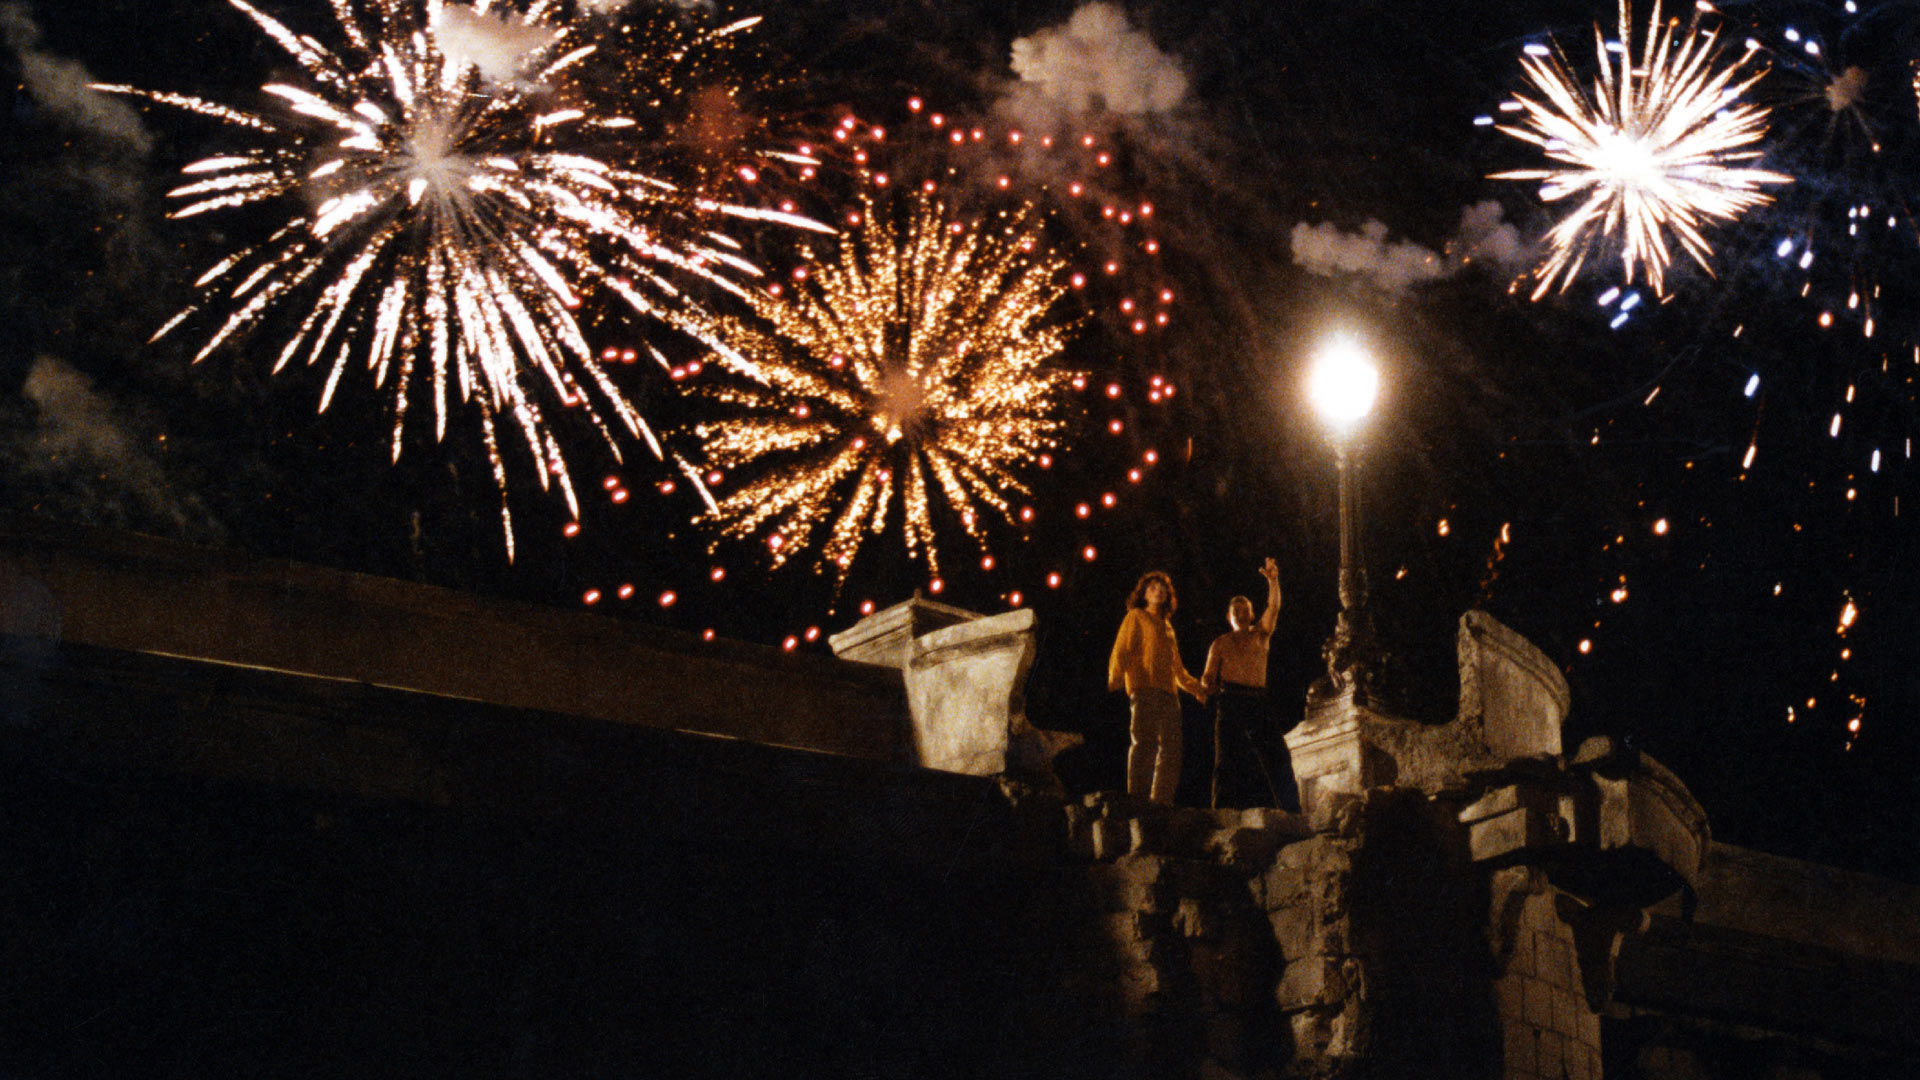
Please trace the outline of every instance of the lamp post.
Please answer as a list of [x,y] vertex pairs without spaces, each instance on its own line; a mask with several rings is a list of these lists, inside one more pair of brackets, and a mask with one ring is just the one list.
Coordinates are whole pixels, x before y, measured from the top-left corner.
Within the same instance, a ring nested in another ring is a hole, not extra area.
[[1370,412],[1379,388],[1380,373],[1363,346],[1352,337],[1336,336],[1323,344],[1316,355],[1308,382],[1308,397],[1333,437],[1336,452],[1340,541],[1339,596],[1341,607],[1333,634],[1322,648],[1328,672],[1310,688],[1310,698],[1326,702],[1361,684],[1374,673],[1378,650],[1367,608],[1367,586],[1360,546],[1361,511],[1357,455],[1352,448],[1358,427]]

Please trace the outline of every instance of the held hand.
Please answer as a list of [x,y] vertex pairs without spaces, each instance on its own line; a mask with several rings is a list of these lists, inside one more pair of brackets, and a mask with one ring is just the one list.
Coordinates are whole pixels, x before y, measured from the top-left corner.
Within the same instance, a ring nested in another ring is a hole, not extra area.
[[1269,556],[1265,561],[1260,571],[1261,576],[1272,582],[1277,581],[1279,574],[1279,569],[1274,559]]

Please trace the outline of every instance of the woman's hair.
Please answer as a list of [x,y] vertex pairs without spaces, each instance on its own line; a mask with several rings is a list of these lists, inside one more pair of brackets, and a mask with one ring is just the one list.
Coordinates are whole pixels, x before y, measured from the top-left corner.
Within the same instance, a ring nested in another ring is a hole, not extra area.
[[1177,603],[1174,587],[1169,576],[1162,571],[1154,570],[1143,574],[1136,584],[1128,598],[1127,605],[1128,609],[1147,607],[1146,591],[1149,584],[1156,581],[1163,585],[1167,593],[1166,612],[1170,614],[1176,609]]

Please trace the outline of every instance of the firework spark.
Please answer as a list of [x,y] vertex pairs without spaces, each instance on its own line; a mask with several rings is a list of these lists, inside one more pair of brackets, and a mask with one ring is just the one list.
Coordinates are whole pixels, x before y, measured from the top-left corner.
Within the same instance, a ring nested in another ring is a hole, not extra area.
[[1770,201],[1763,185],[1790,183],[1790,176],[1742,165],[1760,156],[1754,146],[1767,133],[1768,109],[1739,99],[1765,72],[1749,66],[1751,52],[1724,64],[1716,32],[1663,20],[1656,2],[1637,61],[1633,58],[1629,4],[1621,0],[1618,41],[1609,42],[1596,25],[1595,35],[1599,74],[1589,93],[1558,50],[1530,45],[1521,62],[1536,97],[1518,93],[1502,110],[1521,114],[1516,124],[1498,125],[1506,134],[1538,146],[1557,167],[1499,172],[1494,179],[1541,181],[1541,196],[1547,203],[1578,196],[1582,202],[1547,232],[1548,254],[1536,269],[1535,300],[1559,283],[1563,291],[1602,242],[1618,236],[1626,281],[1631,282],[1643,265],[1649,285],[1660,294],[1671,259],[1667,233],[1709,274],[1711,249],[1701,230],[1709,222],[1734,220],[1746,211]]
[[1017,471],[1055,446],[1064,427],[1058,399],[1075,374],[1051,363],[1067,342],[1073,323],[1051,317],[1064,292],[1064,260],[1042,248],[1040,225],[1030,207],[973,225],[950,220],[942,204],[918,195],[899,205],[863,201],[858,232],[844,242],[836,262],[820,264],[789,301],[758,295],[753,304],[767,331],[740,325],[725,335],[739,350],[719,350],[717,362],[736,376],[711,392],[739,416],[694,426],[708,460],[720,469],[748,469],[751,479],[722,498],[707,516],[725,537],[746,538],[765,531],[776,566],[810,545],[822,526],[821,567],[832,565],[841,581],[866,538],[883,532],[898,500],[907,551],[939,571],[933,490],[983,546],[986,511],[1011,521],[1010,494],[1030,494]]
[[656,437],[589,348],[575,315],[584,287],[604,286],[639,313],[712,346],[697,293],[717,288],[740,296],[758,271],[716,224],[724,218],[771,221],[828,231],[800,216],[725,202],[677,179],[653,152],[670,139],[676,72],[697,71],[757,19],[708,30],[675,21],[620,63],[626,89],[586,76],[608,24],[561,18],[551,0],[537,0],[522,14],[432,0],[330,0],[340,41],[337,50],[289,28],[243,0],[228,1],[295,60],[304,78],[264,85],[268,106],[257,111],[180,94],[102,86],[216,120],[244,136],[243,144],[185,166],[176,219],[240,207],[269,206],[286,216],[265,240],[220,259],[198,279],[199,299],[160,328],[155,339],[204,314],[216,321],[195,361],[271,321],[291,328],[273,366],[276,373],[297,357],[329,369],[318,407],[325,411],[351,361],[363,361],[393,404],[392,454],[398,460],[410,402],[424,388],[432,400],[435,438],[444,438],[454,394],[477,411],[497,485],[509,558],[514,542],[498,428],[509,418],[523,438],[543,488],[557,483],[576,517],[579,507],[548,410],[579,408],[619,459],[610,419],[662,453]]

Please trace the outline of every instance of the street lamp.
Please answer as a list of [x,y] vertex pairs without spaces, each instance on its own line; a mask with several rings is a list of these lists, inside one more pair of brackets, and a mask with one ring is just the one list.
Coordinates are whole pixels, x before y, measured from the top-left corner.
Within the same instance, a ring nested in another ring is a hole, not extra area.
[[1373,673],[1378,650],[1367,608],[1367,589],[1364,565],[1359,548],[1361,523],[1357,456],[1351,451],[1355,433],[1371,410],[1379,388],[1380,373],[1362,344],[1350,336],[1340,335],[1327,340],[1317,352],[1308,381],[1308,395],[1317,413],[1330,429],[1336,450],[1340,539],[1339,597],[1341,606],[1334,632],[1322,648],[1328,672],[1310,688],[1310,696],[1322,702],[1336,697]]

